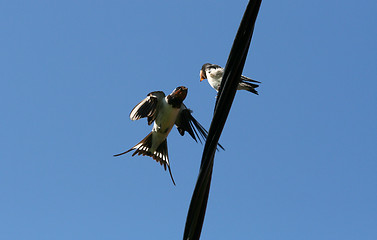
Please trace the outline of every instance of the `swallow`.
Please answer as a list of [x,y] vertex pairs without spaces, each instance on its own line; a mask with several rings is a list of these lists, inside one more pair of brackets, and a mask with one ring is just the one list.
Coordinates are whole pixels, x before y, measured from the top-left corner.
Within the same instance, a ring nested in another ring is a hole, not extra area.
[[[208,83],[212,86],[210,87],[214,88],[218,93],[222,79],[224,72],[224,68],[218,65],[207,63],[202,66],[202,67],[200,71],[200,81],[203,81],[204,79],[208,79]],[[257,95],[259,95],[255,88],[259,87],[259,85],[254,83],[262,83],[244,76],[241,76],[239,84],[237,90],[245,90],[253,93]]]
[[[174,125],[176,126],[179,133],[182,137],[187,132],[197,143],[197,139],[201,142],[207,138],[208,132],[192,115],[192,110],[188,109],[183,103],[183,102],[187,95],[188,90],[185,86],[180,86],[175,88],[172,93],[166,96],[163,91],[155,91],[148,94],[147,97],[134,107],[130,113],[130,120],[138,120],[142,118],[147,118],[148,125],[154,123],[152,130],[144,139],[127,151],[114,155],[115,156],[120,156],[134,150],[136,151],[131,156],[137,155],[150,156],[159,163],[164,166],[165,171],[168,168],[170,176],[174,185],[176,185],[171,171],[168,153],[167,142],[167,138]],[[224,149],[220,144],[218,146]]]

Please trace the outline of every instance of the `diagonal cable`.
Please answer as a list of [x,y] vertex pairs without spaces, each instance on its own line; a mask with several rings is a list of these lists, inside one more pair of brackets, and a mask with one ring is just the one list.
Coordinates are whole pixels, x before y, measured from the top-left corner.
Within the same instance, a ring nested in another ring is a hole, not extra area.
[[231,50],[228,59],[225,69],[216,104],[214,114],[209,131],[207,139],[203,152],[201,164],[197,181],[192,197],[186,221],[183,240],[198,240],[200,237],[207,205],[211,181],[215,154],[217,145],[231,107],[245,62],[252,36],[256,19],[260,8],[261,0],[251,0],[248,4],[241,22]]

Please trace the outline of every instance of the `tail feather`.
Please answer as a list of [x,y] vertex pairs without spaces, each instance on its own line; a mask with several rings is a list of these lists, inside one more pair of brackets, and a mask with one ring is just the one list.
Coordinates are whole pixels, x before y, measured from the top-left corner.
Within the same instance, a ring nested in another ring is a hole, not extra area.
[[239,89],[247,90],[248,91],[253,93],[257,95],[259,95],[257,91],[254,89],[260,86],[259,85],[247,82],[242,81],[242,82],[239,83]]
[[258,83],[262,83],[259,81],[257,81],[242,75],[241,76],[241,81],[244,81]]
[[150,152],[150,148],[152,147],[152,132],[146,136],[146,137],[133,147],[125,152],[114,155],[115,156],[119,156],[127,153],[133,150],[135,150],[135,152],[131,155],[133,156],[138,155],[149,156],[153,158],[155,160],[162,165],[163,165],[165,170],[168,168],[170,176],[174,185],[176,185],[173,177],[171,172],[169,160],[168,156],[167,141],[166,139],[161,143],[154,153]]
[[173,177],[172,174],[169,161],[168,155],[167,140],[165,139],[160,145],[157,149],[155,153],[157,154],[151,156],[154,159],[162,165],[163,165],[165,170],[166,170],[167,167],[172,181],[174,185],[176,185]]

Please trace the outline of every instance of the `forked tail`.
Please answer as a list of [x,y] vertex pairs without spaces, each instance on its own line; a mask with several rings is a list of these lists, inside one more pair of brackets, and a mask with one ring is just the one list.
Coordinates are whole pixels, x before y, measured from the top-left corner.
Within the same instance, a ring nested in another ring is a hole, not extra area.
[[241,87],[241,89],[246,90],[253,93],[257,95],[259,95],[257,91],[254,89],[260,86],[259,85],[248,82],[242,81],[239,83],[239,87]]
[[119,156],[127,153],[133,150],[135,150],[135,152],[131,155],[133,156],[137,154],[140,155],[146,156],[150,156],[151,157],[162,165],[163,165],[165,170],[168,168],[170,176],[174,185],[176,185],[171,172],[169,160],[168,156],[167,141],[166,139],[161,143],[154,153],[149,152],[152,145],[152,132],[146,136],[146,137],[133,147],[125,152],[114,155],[115,156]]

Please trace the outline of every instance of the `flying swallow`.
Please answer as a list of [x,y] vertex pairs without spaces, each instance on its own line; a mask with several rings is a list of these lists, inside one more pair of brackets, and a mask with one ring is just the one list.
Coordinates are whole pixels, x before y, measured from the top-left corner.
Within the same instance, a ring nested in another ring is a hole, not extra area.
[[[132,148],[122,153],[113,156],[119,156],[129,152],[135,150],[132,156],[137,155],[149,156],[164,166],[164,169],[168,168],[170,176],[174,185],[176,185],[171,172],[168,154],[167,143],[167,137],[175,124],[181,136],[187,131],[195,141],[199,140],[201,143],[201,138],[205,140],[208,134],[207,130],[191,115],[192,111],[183,104],[184,99],[186,98],[188,89],[183,86],[175,88],[172,93],[166,96],[163,91],[157,91],[149,93],[145,99],[143,100],[133,108],[130,114],[130,120],[138,120],[142,118],[147,118],[148,125],[154,124],[151,132],[142,140]],[[223,148],[219,143],[219,147]]]

